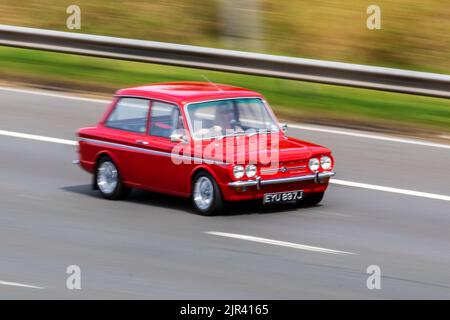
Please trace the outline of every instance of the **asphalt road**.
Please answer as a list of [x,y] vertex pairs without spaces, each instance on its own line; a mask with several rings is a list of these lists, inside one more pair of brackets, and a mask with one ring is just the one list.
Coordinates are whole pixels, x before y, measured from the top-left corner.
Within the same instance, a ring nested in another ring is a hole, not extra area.
[[[450,201],[332,184],[322,204],[313,208],[297,208],[289,205],[265,207],[248,204],[233,206],[228,214],[214,217],[204,217],[194,214],[187,200],[135,190],[127,201],[114,202],[101,199],[98,194],[90,189],[90,176],[70,162],[76,158],[75,146],[0,135],[0,298],[120,299],[323,299],[394,299],[425,298],[450,299]],[[336,179],[445,195],[450,195],[450,149],[290,128],[289,134],[331,147],[337,160]],[[106,104],[18,92],[0,90],[0,130],[5,130],[72,140],[76,129],[96,122],[105,110]],[[335,254],[221,236],[205,233],[213,231],[251,236],[348,252],[352,254]],[[81,290],[67,290],[66,285],[66,267],[77,264],[81,269]],[[381,270],[381,289],[369,290],[366,285],[368,265],[378,265]]]

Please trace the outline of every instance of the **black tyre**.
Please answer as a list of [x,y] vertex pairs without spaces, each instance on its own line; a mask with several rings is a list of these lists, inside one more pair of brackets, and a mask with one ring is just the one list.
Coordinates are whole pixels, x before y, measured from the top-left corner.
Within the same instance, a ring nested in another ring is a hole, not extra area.
[[202,215],[209,216],[215,215],[223,211],[224,205],[220,188],[214,179],[208,172],[202,172],[197,174],[193,180],[192,191],[192,202],[194,207],[198,213]]
[[305,194],[303,198],[304,199],[299,200],[298,202],[301,206],[310,207],[318,205],[322,200],[324,196],[324,192],[320,192],[318,193],[313,193]]
[[120,173],[117,167],[110,157],[104,156],[99,161],[97,165],[95,177],[95,182],[98,189],[103,197],[110,200],[117,200],[122,199],[128,195],[131,189],[125,186],[124,185]]

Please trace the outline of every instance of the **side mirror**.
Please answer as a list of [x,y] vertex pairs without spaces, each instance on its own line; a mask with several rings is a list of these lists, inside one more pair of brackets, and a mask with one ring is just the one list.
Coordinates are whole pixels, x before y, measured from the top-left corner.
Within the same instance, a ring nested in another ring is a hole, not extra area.
[[288,126],[286,123],[280,123],[279,125],[282,132],[285,133],[287,132]]
[[187,142],[187,139],[185,135],[177,133],[172,133],[170,137],[170,140],[173,142],[183,142],[183,143]]

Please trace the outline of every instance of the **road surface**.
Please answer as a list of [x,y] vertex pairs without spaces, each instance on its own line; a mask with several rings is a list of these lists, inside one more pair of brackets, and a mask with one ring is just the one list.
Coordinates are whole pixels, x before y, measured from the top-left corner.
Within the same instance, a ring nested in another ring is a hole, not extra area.
[[[118,202],[104,200],[90,188],[90,176],[70,162],[77,158],[76,147],[69,143],[77,139],[74,134],[77,128],[96,123],[108,105],[101,101],[68,98],[60,94],[0,89],[0,298],[5,299],[254,299],[371,299],[450,299],[450,147],[425,142],[403,141],[361,132],[315,127],[320,131],[291,126],[288,134],[331,147],[337,162],[335,182],[330,187],[322,204],[313,208],[298,208],[290,205],[265,207],[248,204],[231,206],[229,214],[213,217],[203,217],[194,213],[187,200],[135,190],[127,200]],[[81,268],[81,290],[68,290],[66,268],[74,264]],[[373,265],[379,266],[381,273],[381,289],[368,290],[367,285],[367,267]],[[23,134],[63,139],[63,143],[27,136]]]

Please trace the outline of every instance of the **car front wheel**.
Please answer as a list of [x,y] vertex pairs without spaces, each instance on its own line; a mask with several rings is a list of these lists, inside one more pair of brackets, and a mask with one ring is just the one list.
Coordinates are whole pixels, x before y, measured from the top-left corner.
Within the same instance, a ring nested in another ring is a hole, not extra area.
[[213,177],[209,174],[205,172],[201,172],[201,173],[197,175],[193,181],[193,190],[192,199],[193,205],[197,212],[203,215],[211,216],[217,214],[221,212],[223,208],[223,201],[220,189]]
[[99,162],[97,167],[96,176],[96,180],[97,186],[101,193],[103,197],[107,199],[114,200],[121,199],[127,195],[130,189],[123,185],[120,173],[117,167],[112,160],[108,157],[103,157]]

